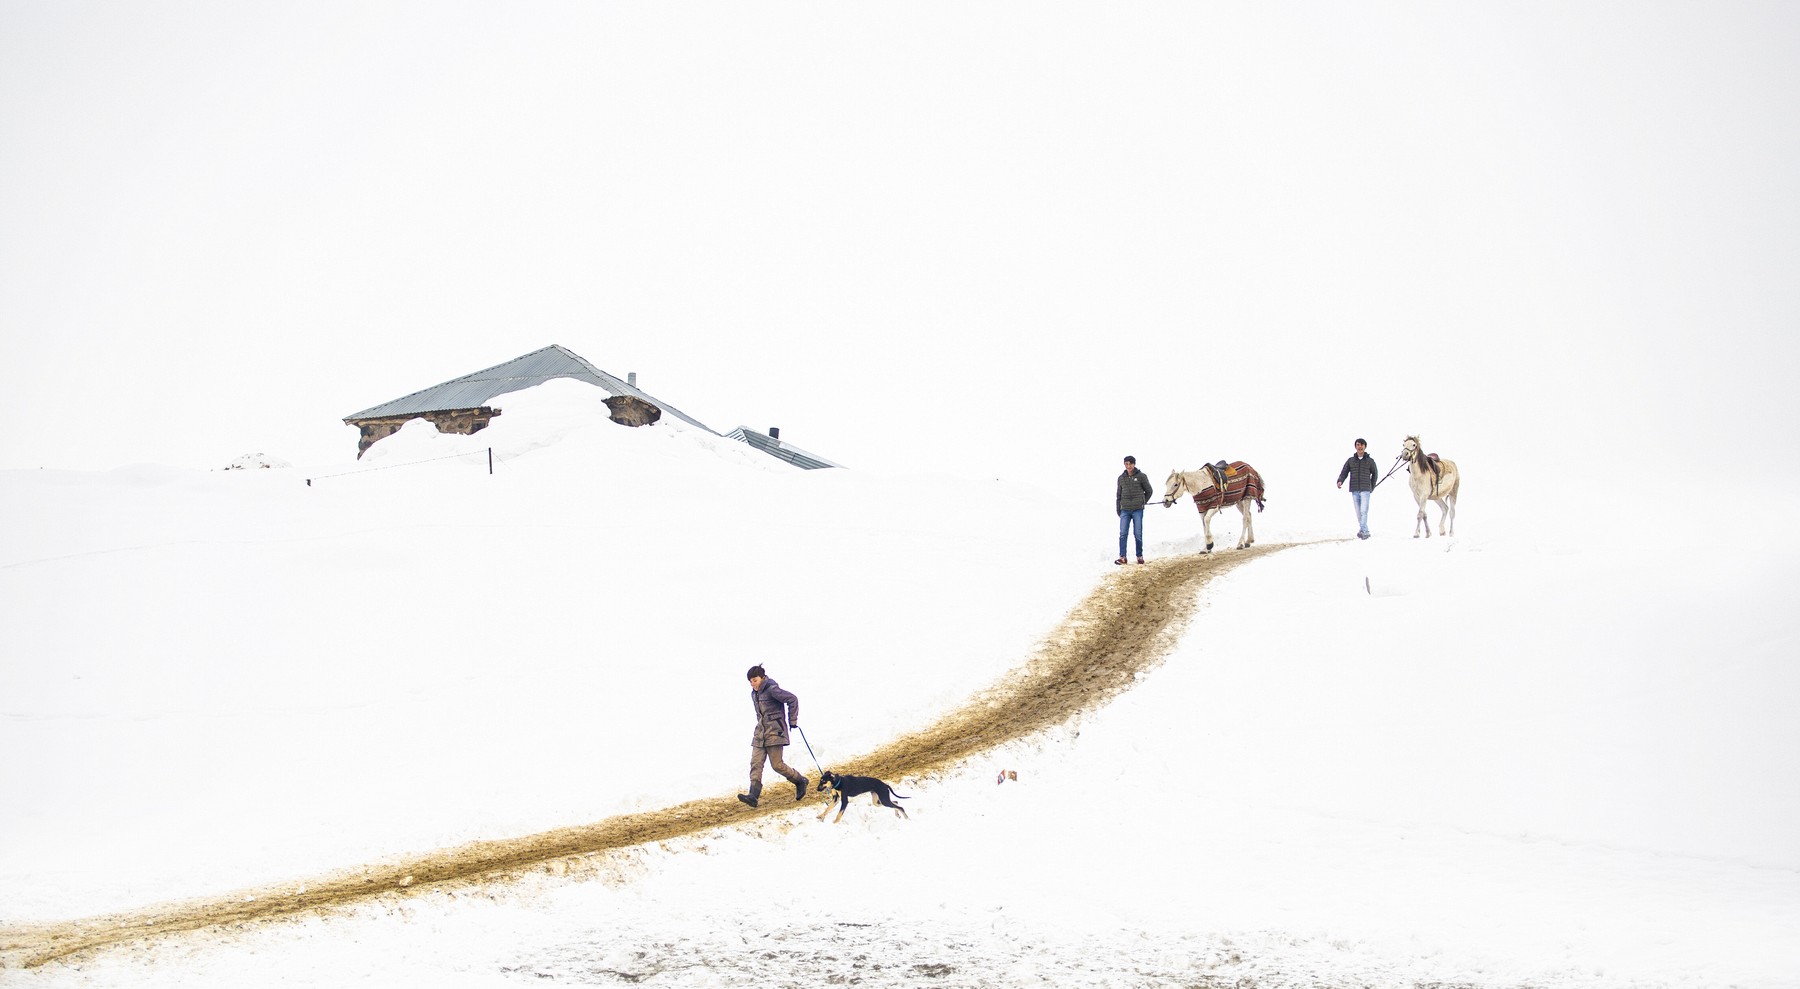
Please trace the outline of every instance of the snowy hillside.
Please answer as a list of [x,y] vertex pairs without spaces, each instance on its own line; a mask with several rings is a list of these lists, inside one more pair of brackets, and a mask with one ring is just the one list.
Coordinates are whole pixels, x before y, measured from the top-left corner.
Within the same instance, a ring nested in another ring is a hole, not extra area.
[[[575,863],[526,882],[373,900],[332,913],[126,944],[5,974],[17,986],[171,985],[340,984],[507,986],[551,978],[583,984],[802,985],[854,974],[864,985],[1202,985],[1786,986],[1800,978],[1800,731],[1794,729],[1797,543],[1694,547],[1675,560],[1606,536],[1568,537],[1488,506],[1453,539],[1410,540],[1411,501],[1394,486],[1377,493],[1373,541],[1357,544],[1327,463],[1311,478],[1271,475],[1276,500],[1257,520],[1258,543],[1305,542],[1215,578],[1180,644],[1117,702],[936,778],[900,780],[912,821],[857,806],[834,828],[809,810]],[[965,479],[790,469],[741,445],[666,422],[636,430],[610,424],[593,388],[559,381],[510,398],[506,415],[476,437],[441,436],[416,422],[353,465],[197,472],[142,466],[101,473],[0,473],[0,598],[8,603],[0,687],[0,918],[9,945],[32,925],[281,883],[469,841],[524,835],[741,789],[750,723],[743,669],[756,662],[802,697],[809,740],[827,767],[929,723],[1015,668],[1090,590],[1114,581],[1109,473],[1078,499]],[[1152,557],[1195,549],[1200,520],[1188,507],[1150,512]],[[1215,522],[1229,547],[1236,515]]]

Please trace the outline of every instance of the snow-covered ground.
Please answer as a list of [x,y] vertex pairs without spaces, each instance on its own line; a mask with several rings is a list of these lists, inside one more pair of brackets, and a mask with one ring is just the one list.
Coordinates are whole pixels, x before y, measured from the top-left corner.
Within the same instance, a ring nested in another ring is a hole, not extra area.
[[[857,806],[835,827],[806,812],[573,864],[520,883],[384,901],[242,930],[209,930],[0,975],[9,986],[668,984],[672,985],[1800,986],[1800,615],[1800,543],[1786,505],[1745,494],[1731,538],[1700,541],[1637,525],[1630,506],[1559,521],[1472,462],[1457,538],[1410,540],[1412,503],[1398,481],[1376,494],[1372,541],[1357,543],[1333,463],[1286,464],[1274,453],[1250,457],[1270,481],[1258,542],[1309,541],[1216,578],[1176,651],[1124,697],[1065,728],[974,761],[944,779],[904,781],[911,821]],[[610,424],[593,388],[557,382],[509,398],[506,415],[476,437],[441,436],[417,422],[351,466],[0,473],[0,925],[78,917],[306,877],[414,851],[577,824],[740,788],[750,725],[743,669],[757,662],[802,699],[808,737],[826,765],[930,721],[1025,659],[1037,641],[1112,568],[1111,462],[1087,492],[1050,492],[946,475],[896,477],[869,470],[803,472],[669,421],[635,431]],[[1151,511],[1151,554],[1192,551],[1200,525],[1192,510]],[[1159,484],[1168,454],[1136,450]],[[1231,515],[1215,523],[1224,547],[1237,535]],[[1384,462],[1401,438],[1370,437]]]

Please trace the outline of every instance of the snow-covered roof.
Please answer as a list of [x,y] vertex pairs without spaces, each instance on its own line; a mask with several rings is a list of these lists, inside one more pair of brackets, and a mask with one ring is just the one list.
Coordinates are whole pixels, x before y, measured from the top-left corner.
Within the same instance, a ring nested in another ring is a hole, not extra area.
[[796,447],[764,432],[740,426],[726,434],[727,438],[738,440],[779,459],[804,469],[841,468],[841,465]]
[[345,422],[481,407],[497,396],[530,388],[556,378],[572,378],[588,382],[613,395],[630,395],[653,404],[666,413],[717,436],[715,431],[663,401],[647,394],[629,383],[599,369],[580,356],[560,345],[551,345],[498,365],[438,384],[345,417]]

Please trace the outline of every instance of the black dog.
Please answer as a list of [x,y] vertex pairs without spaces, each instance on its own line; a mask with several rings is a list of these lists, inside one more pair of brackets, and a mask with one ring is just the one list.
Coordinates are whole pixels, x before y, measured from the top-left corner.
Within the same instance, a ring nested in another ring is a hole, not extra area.
[[851,797],[868,793],[872,798],[872,805],[878,804],[894,809],[901,818],[909,819],[905,810],[890,799],[909,799],[894,793],[887,783],[872,777],[836,774],[830,771],[823,771],[820,778],[819,790],[827,795],[828,803],[818,818],[821,822],[831,809],[830,802],[834,794],[838,807],[838,813],[833,823],[840,822]]

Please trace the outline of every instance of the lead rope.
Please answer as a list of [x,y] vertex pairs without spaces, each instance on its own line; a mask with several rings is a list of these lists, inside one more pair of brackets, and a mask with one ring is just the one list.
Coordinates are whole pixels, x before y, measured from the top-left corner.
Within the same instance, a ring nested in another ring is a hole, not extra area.
[[1404,461],[1404,454],[1397,456],[1393,465],[1376,483],[1373,487],[1379,487],[1380,484],[1397,471]]
[[803,742],[809,753],[815,763],[815,767],[823,776],[823,771],[817,759],[803,730],[797,725],[792,725],[793,729],[801,734]]

